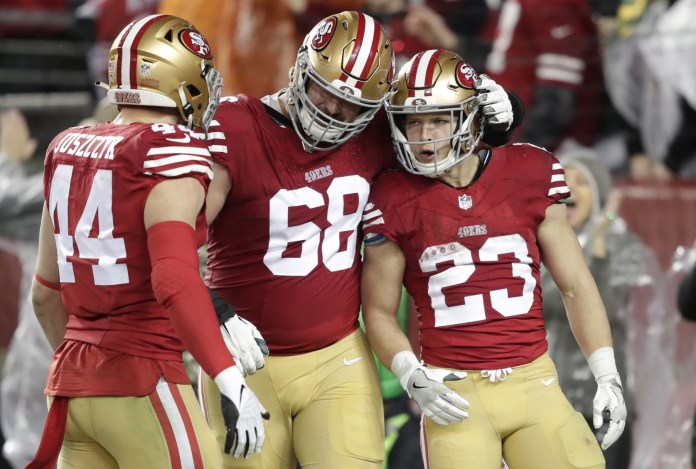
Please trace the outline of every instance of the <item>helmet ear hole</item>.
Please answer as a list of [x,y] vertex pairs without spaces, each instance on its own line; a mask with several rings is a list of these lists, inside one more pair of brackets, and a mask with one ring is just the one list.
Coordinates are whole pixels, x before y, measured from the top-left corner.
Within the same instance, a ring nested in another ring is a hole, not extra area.
[[191,84],[188,84],[186,87],[192,97],[196,97],[201,95],[201,91],[195,86]]

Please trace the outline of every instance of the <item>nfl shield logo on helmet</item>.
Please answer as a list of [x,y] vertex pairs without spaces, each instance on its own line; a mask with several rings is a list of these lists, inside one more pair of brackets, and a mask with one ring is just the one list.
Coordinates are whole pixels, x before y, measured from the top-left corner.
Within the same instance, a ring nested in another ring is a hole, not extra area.
[[471,196],[465,194],[458,197],[459,207],[464,210],[467,210],[471,208],[473,204]]

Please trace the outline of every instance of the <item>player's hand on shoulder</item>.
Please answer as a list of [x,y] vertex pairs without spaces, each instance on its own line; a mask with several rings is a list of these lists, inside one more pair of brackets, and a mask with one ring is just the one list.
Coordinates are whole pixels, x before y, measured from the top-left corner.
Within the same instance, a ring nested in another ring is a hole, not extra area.
[[251,375],[266,365],[264,357],[269,355],[269,350],[265,341],[256,327],[250,322],[237,315],[234,306],[228,303],[217,295],[213,290],[209,290],[218,319],[224,341],[238,366],[243,376]]
[[392,362],[392,371],[399,377],[402,387],[407,391],[408,395],[416,401],[425,415],[437,423],[443,425],[448,425],[452,423],[458,423],[468,418],[469,403],[457,393],[448,387],[445,383],[463,379],[467,376],[466,372],[460,371],[455,372],[444,369],[434,368],[427,368],[419,362],[412,352],[403,351],[396,354]]
[[246,458],[261,452],[265,439],[264,420],[270,420],[270,413],[265,409],[251,389],[247,386],[237,366],[233,366],[224,370],[213,379],[220,390],[223,419],[226,427],[226,436],[224,452],[238,458],[242,455]]
[[481,74],[474,84],[475,88],[479,93],[477,98],[485,120],[485,124],[492,126],[497,130],[502,131],[508,130],[511,126],[514,120],[513,109],[508,93],[504,90],[502,86],[485,74]]
[[596,381],[598,388],[593,401],[593,425],[595,429],[600,429],[605,422],[605,418],[608,417],[608,427],[600,442],[601,447],[604,451],[617,441],[623,432],[627,415],[627,409],[625,403],[621,381],[619,374],[612,374],[599,377]]

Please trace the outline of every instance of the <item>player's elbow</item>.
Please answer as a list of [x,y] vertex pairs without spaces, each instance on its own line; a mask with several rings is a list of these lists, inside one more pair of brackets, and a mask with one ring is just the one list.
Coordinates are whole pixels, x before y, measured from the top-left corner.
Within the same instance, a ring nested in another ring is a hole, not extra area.
[[32,281],[31,294],[31,301],[36,316],[40,323],[45,323],[50,319],[57,301],[61,301],[60,292],[61,291],[52,289],[42,284],[36,280]]

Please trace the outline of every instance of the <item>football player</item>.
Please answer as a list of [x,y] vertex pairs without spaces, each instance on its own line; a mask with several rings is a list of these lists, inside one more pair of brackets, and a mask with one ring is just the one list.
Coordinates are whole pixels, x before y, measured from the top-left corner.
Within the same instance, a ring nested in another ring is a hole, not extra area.
[[[260,99],[244,95],[222,99],[209,134],[215,175],[207,201],[207,216],[210,223],[206,281],[210,288],[259,330],[271,349],[263,370],[249,369],[247,381],[273,416],[268,428],[268,438],[261,457],[239,462],[224,456],[226,467],[254,467],[266,469],[295,469],[298,461],[302,467],[343,468],[381,468],[384,455],[383,408],[373,354],[358,324],[360,276],[360,221],[374,177],[395,160],[386,117],[381,109],[387,97],[393,75],[393,49],[381,26],[370,16],[349,10],[325,18],[310,31],[299,51],[288,88]],[[486,82],[489,123],[502,127],[498,131],[504,138],[513,119],[508,95],[494,83]],[[203,376],[201,392],[209,421],[217,433],[220,447],[225,436],[217,388]],[[235,336],[243,336],[241,321],[228,326]]]
[[[510,468],[546,468],[605,467],[602,452],[584,418],[572,408],[559,387],[555,367],[548,355],[539,284],[540,262],[544,262],[562,291],[571,326],[599,385],[594,402],[594,427],[602,426],[604,411],[609,411],[608,429],[600,442],[604,449],[617,440],[623,429],[626,412],[605,311],[561,202],[570,195],[561,165],[551,153],[529,144],[515,144],[490,150],[481,144],[484,133],[476,87],[477,73],[457,54],[443,50],[431,50],[418,54],[400,70],[387,111],[401,169],[384,173],[374,184],[364,216],[365,254],[362,275],[362,302],[367,335],[379,359],[398,376],[404,389],[417,401],[426,417],[421,420],[422,452],[426,468],[467,467],[498,469],[503,455]],[[395,319],[403,283],[414,299],[419,313],[420,362]]]
[[187,20],[167,15],[152,15],[128,24],[113,43],[109,56],[108,99],[121,109],[113,123],[71,128],[57,135],[46,151],[44,184],[45,202],[40,232],[39,254],[32,294],[36,314],[55,353],[45,389],[52,401],[41,447],[29,468],[52,467],[60,449],[59,467],[221,467],[222,463],[213,433],[206,424],[184,369],[181,351],[188,349],[215,381],[223,397],[220,411],[225,423],[226,451],[238,456],[260,452],[264,441],[264,419],[269,415],[250,390],[224,344],[209,295],[199,274],[195,228],[212,175],[212,161],[205,141],[195,137],[191,127],[208,128],[218,104],[222,84],[207,41]]

